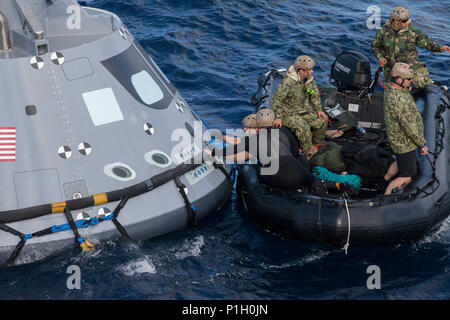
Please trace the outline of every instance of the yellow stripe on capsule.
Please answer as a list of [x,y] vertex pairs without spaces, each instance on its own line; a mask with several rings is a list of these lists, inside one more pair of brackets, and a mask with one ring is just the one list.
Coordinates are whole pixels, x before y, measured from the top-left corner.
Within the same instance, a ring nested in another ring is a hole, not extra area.
[[107,203],[108,202],[106,193],[100,193],[102,194],[97,194],[93,196],[94,200],[94,204],[95,206]]
[[66,202],[55,202],[57,203],[52,203],[52,213],[59,213],[64,212],[65,207],[67,206]]

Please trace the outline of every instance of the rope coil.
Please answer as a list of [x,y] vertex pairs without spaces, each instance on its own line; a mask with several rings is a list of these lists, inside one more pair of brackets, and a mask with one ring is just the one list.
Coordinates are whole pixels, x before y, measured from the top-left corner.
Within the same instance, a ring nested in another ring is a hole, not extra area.
[[349,245],[350,245],[349,240],[350,242],[351,226],[350,213],[346,196],[344,192],[344,201],[347,215],[348,227],[347,237],[346,244],[343,246],[342,251],[343,249],[345,253],[347,256]]

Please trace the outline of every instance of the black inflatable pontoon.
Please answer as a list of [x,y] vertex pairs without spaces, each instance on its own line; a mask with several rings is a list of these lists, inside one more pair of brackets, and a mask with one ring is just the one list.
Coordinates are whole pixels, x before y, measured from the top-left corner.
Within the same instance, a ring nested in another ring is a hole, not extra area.
[[[449,170],[450,124],[449,97],[445,87],[440,88],[436,85],[432,85],[414,96],[425,125],[425,135],[430,152],[428,157],[419,157],[419,176],[401,193],[388,196],[364,192],[350,199],[342,195],[332,195],[321,197],[295,190],[274,190],[259,182],[256,168],[251,165],[240,165],[237,187],[239,197],[246,211],[257,223],[270,230],[297,238],[304,241],[325,243],[341,247],[348,247],[348,244],[361,246],[394,244],[417,241],[428,233],[450,214]],[[366,128],[383,128],[383,93],[373,93],[372,98],[354,96],[340,92],[340,104],[347,109],[351,103],[359,105],[358,110],[353,110],[361,125]],[[270,99],[277,85],[285,74],[284,70],[272,70],[259,82],[260,86],[259,92],[253,97],[252,102],[259,108],[270,106]],[[321,94],[329,92],[333,88],[320,88]]]

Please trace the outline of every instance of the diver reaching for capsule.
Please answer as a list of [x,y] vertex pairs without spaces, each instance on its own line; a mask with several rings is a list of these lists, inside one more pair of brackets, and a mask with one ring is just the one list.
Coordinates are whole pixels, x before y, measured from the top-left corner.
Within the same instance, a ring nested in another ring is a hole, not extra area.
[[[305,156],[299,152],[299,145],[293,133],[286,127],[274,128],[275,113],[268,109],[261,109],[256,115],[252,114],[244,118],[242,121],[246,135],[243,139],[238,138],[224,137],[224,140],[233,146],[233,152],[227,152],[221,156],[229,160],[242,163],[250,159],[257,159],[260,166],[258,168],[258,174],[262,182],[271,187],[275,188],[296,190],[305,187],[309,187],[312,192],[317,194],[338,193],[346,191],[350,194],[355,194],[357,191],[348,184],[318,179],[309,170],[309,163]],[[262,174],[260,169],[268,165],[266,159],[261,159],[261,149],[266,147],[272,157],[278,157],[278,169],[274,175]],[[212,150],[206,149],[206,154],[214,156],[218,155],[216,149]],[[252,137],[256,143],[256,148],[252,148]],[[223,152],[228,151],[223,148]],[[274,148],[278,143],[278,147]]]

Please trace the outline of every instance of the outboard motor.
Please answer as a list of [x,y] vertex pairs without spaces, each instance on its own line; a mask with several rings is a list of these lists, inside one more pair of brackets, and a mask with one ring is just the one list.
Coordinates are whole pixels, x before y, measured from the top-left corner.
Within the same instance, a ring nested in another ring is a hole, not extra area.
[[338,91],[345,92],[367,92],[371,84],[371,71],[369,59],[364,55],[355,51],[345,51],[337,56],[331,68],[330,83],[338,89]]

